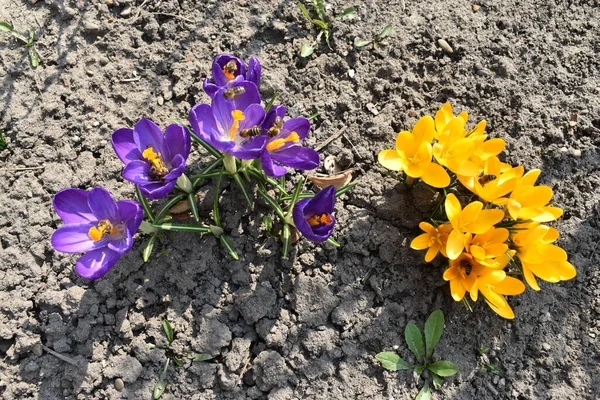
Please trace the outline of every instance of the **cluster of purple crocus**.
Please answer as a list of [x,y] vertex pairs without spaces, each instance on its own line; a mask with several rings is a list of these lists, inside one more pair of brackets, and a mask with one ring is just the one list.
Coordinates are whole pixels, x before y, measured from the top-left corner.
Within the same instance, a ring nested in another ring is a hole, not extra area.
[[[258,88],[261,76],[261,67],[258,59],[251,57],[247,65],[240,59],[223,53],[214,59],[212,68],[213,82],[206,78],[203,87],[212,104],[197,104],[190,110],[189,121],[192,129],[199,138],[227,156],[243,160],[258,160],[265,174],[274,178],[285,176],[287,167],[303,170],[311,170],[319,166],[319,156],[316,151],[301,145],[311,129],[307,118],[286,118],[286,107],[277,104],[267,111],[263,106]],[[85,253],[76,264],[76,272],[86,279],[99,279],[112,268],[121,256],[133,248],[133,236],[143,220],[143,210],[138,202],[124,200],[116,202],[104,188],[97,187],[89,191],[78,189],[68,189],[58,192],[54,199],[54,208],[65,223],[53,234],[51,242],[55,249],[68,253]],[[123,178],[137,186],[145,198],[152,200],[164,199],[178,184],[179,180],[184,174],[191,145],[190,133],[186,127],[178,124],[170,124],[164,132],[153,122],[143,118],[132,128],[120,128],[112,134],[113,150],[125,166],[122,173]],[[332,185],[311,198],[297,201],[292,213],[294,225],[309,240],[323,242],[330,238],[336,221],[333,215],[336,190]]]

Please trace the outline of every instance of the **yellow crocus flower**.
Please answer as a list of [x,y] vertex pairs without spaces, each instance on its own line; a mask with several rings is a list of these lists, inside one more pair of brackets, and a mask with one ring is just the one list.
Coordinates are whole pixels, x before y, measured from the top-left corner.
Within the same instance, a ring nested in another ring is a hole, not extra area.
[[561,208],[548,206],[553,194],[551,187],[545,186],[534,186],[535,183],[541,172],[538,168],[528,172],[520,179],[516,187],[512,192],[507,202],[507,209],[511,217],[515,220],[531,220],[537,222],[550,222],[560,217],[564,211]]
[[440,251],[443,256],[447,257],[446,252],[446,246],[448,235],[452,229],[451,224],[442,224],[436,227],[426,222],[422,222],[418,225],[425,233],[422,234],[413,239],[410,245],[411,248],[417,250],[427,250],[425,257],[425,262],[431,262]]

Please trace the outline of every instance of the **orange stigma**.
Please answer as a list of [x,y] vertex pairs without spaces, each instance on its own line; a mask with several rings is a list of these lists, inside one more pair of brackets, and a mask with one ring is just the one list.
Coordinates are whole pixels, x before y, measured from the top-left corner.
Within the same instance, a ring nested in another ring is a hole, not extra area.
[[238,68],[236,63],[233,59],[224,66],[222,70],[224,74],[228,81],[232,81],[235,77],[234,75]]
[[110,221],[105,219],[98,222],[97,226],[91,227],[88,232],[88,236],[95,242],[99,241],[103,237],[107,235],[115,235],[120,233],[118,229],[113,226]]
[[233,112],[232,110],[233,123],[230,129],[229,134],[229,140],[231,141],[235,140],[236,133],[238,132],[239,128],[239,122],[245,120],[245,116],[242,111],[238,110],[234,110]]
[[308,222],[310,226],[316,226],[322,224],[329,224],[333,221],[330,215],[325,213],[320,215],[315,215],[311,217],[307,218],[307,222]]
[[296,143],[300,141],[299,135],[294,131],[284,138],[279,138],[274,140],[270,142],[266,145],[266,150],[270,152],[274,151],[279,149],[285,145],[285,143],[290,142]]
[[152,146],[149,145],[143,152],[142,156],[151,163],[151,173],[157,177],[161,177],[168,174],[169,170],[164,163],[161,158],[161,152],[155,152]]

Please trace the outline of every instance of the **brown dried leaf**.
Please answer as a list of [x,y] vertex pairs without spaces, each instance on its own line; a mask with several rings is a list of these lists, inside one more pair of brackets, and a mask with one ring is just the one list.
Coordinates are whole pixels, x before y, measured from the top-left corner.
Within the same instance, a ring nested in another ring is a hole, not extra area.
[[186,212],[190,210],[190,205],[187,199],[185,199],[178,202],[172,207],[169,209],[169,213],[173,215],[174,214],[180,214]]
[[[293,244],[297,242],[302,236],[302,235],[294,226],[290,226],[290,244]],[[282,230],[280,233],[280,238],[283,242],[283,239]]]
[[323,177],[309,177],[309,180],[317,186],[322,189],[329,186],[333,185],[337,190],[345,186],[351,182],[352,178],[352,170],[348,170],[340,174]]

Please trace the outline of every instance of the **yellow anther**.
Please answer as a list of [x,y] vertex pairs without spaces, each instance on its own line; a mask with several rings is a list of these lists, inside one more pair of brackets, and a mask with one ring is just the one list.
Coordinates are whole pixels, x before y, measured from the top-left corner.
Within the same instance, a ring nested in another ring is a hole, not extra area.
[[105,219],[98,222],[97,226],[91,227],[88,232],[88,236],[95,242],[99,241],[103,237],[110,234],[113,235],[120,233],[111,223],[111,222]]
[[314,226],[322,224],[330,224],[332,221],[331,216],[328,214],[322,214],[320,215],[315,215],[311,217],[307,218],[307,223],[308,221],[309,225]]
[[268,143],[266,147],[266,150],[270,152],[274,151],[279,149],[285,145],[285,143],[290,142],[296,143],[300,141],[299,135],[294,131],[293,130],[286,138],[282,138],[276,139]]
[[142,156],[152,164],[151,173],[157,176],[157,177],[161,177],[165,175],[169,172],[168,169],[161,158],[161,152],[155,152],[152,146],[149,146],[143,151]]
[[229,134],[229,140],[231,141],[235,140],[235,136],[239,129],[239,122],[245,120],[245,116],[243,112],[240,110],[234,110],[233,112],[232,110],[233,123],[230,129]]

